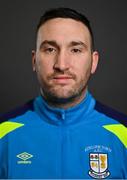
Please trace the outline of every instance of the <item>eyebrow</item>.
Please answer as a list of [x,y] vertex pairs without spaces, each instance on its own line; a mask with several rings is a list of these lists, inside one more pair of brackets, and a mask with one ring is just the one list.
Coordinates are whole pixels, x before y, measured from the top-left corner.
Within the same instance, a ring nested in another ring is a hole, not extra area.
[[[49,40],[45,40],[41,43],[40,48],[40,49],[44,47],[43,46],[48,45],[55,46],[53,47],[59,48],[59,46],[56,41],[52,40],[51,41]],[[85,43],[81,41],[72,41],[69,43],[69,47],[74,46],[79,46],[77,45],[84,46],[82,47],[88,48],[88,45]]]
[[72,41],[70,44],[70,46],[79,46],[77,45],[84,46],[86,48],[88,48],[88,45],[85,43],[81,41]]
[[58,43],[57,45],[56,41],[53,41],[45,40],[41,43],[40,48],[40,49],[44,47],[43,46],[48,45],[55,46],[53,47],[59,48]]

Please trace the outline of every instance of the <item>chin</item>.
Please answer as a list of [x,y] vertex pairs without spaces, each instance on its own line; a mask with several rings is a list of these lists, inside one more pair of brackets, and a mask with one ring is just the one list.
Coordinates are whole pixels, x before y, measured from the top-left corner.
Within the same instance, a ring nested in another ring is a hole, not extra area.
[[77,97],[81,95],[81,91],[79,94],[79,92],[77,93],[74,91],[65,92],[61,91],[62,92],[51,91],[53,92],[46,91],[46,93],[44,93],[44,95],[49,102],[60,104],[65,103],[66,105],[66,103],[74,101]]
[[57,102],[65,102],[72,101],[81,96],[83,95],[81,94],[84,94],[86,87],[87,86],[83,86],[83,83],[81,87],[77,85],[78,86],[74,86],[68,87],[70,86],[66,86],[60,87],[62,86],[57,86],[53,87],[49,86],[41,91],[43,91],[44,98],[45,97],[48,101]]
[[73,89],[69,90],[68,90],[61,88],[61,89],[57,91],[58,90],[50,91],[49,95],[50,93],[52,97],[53,96],[57,98],[58,99],[67,99],[72,97],[75,96],[75,91]]

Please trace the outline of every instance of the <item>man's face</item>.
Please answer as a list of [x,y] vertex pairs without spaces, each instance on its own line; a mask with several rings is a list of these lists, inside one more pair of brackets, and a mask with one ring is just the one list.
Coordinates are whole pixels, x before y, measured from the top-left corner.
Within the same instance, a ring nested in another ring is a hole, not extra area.
[[36,51],[33,51],[33,69],[36,71],[39,82],[44,95],[47,98],[59,100],[67,99],[71,99],[83,96],[86,90],[87,82],[90,76],[90,74],[95,72],[98,60],[98,52],[91,52],[91,43],[90,34],[86,26],[82,23],[72,19],[56,18],[51,20],[50,20],[43,24],[40,28],[38,32],[37,39],[37,46]]

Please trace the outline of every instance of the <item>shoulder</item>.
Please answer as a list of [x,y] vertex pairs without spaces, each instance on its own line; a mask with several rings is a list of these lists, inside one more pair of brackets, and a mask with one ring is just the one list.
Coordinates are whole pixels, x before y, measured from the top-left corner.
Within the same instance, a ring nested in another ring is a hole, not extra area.
[[28,102],[21,106],[16,108],[16,109],[13,110],[9,112],[2,114],[0,114],[0,123],[7,121],[10,119],[15,118],[22,115],[26,112],[30,110],[33,110],[33,105],[34,99],[29,101]]
[[117,111],[114,109],[105,105],[102,103],[98,101],[96,101],[94,109],[100,113],[107,115],[106,116],[115,120],[119,122],[118,123],[122,124],[127,127],[127,115],[118,111]]
[[127,115],[124,114],[115,110],[114,109],[103,104],[98,101],[96,101],[94,109],[101,114],[103,114],[105,118],[104,125],[103,123],[103,128],[108,132],[109,132],[117,137],[124,146],[126,149],[127,147]]
[[21,127],[25,125],[23,121],[25,120],[24,118],[20,120],[20,117],[24,115],[26,116],[25,114],[29,111],[33,111],[33,104],[34,100],[31,100],[25,104],[24,105],[17,108],[16,109],[5,114],[0,115],[0,139],[4,139],[2,138],[4,137],[11,132],[15,131],[15,130],[20,128]]

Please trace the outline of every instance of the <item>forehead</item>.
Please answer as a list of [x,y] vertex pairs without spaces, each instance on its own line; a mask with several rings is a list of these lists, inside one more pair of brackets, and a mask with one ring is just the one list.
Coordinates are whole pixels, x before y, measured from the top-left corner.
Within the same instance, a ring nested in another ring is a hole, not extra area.
[[67,42],[75,40],[80,41],[85,41],[89,46],[90,44],[90,34],[88,29],[82,22],[78,21],[68,18],[56,18],[49,20],[44,23],[39,29],[37,36],[37,39],[38,43],[44,40],[53,40],[64,43],[65,42]]

